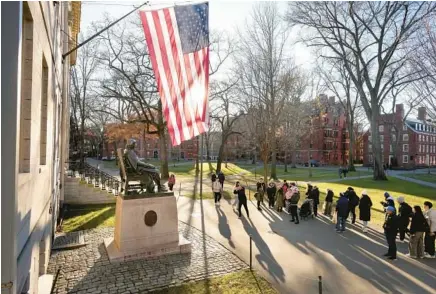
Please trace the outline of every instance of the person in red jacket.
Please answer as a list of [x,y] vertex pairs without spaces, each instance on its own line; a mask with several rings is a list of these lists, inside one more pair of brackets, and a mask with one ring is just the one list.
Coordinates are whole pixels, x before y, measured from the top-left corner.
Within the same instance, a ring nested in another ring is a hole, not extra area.
[[173,191],[173,188],[176,182],[175,175],[173,174],[171,174],[168,180],[168,186],[170,191]]

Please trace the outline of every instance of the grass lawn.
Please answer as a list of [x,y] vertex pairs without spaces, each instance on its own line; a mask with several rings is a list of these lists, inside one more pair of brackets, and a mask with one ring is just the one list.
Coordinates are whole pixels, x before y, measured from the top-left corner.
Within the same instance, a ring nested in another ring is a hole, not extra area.
[[401,196],[405,197],[406,202],[410,205],[419,205],[423,208],[423,202],[428,200],[434,203],[436,202],[436,192],[434,188],[429,187],[401,180],[393,177],[389,177],[389,181],[375,181],[371,178],[367,178],[355,180],[349,180],[341,182],[331,183],[323,182],[315,184],[320,188],[320,207],[321,209],[325,198],[326,190],[328,187],[334,191],[335,197],[338,197],[340,192],[344,192],[348,186],[352,186],[360,197],[363,190],[367,190],[368,193],[373,203],[371,218],[373,223],[382,223],[384,219],[383,207],[379,202],[385,199],[383,195],[385,191],[389,192],[394,198]]
[[267,281],[255,273],[248,270],[238,272],[229,274],[195,282],[187,283],[180,286],[152,292],[154,294],[186,294],[191,293],[200,294],[204,293],[225,294],[235,293],[240,294],[245,294],[260,293],[269,294],[278,293]]
[[101,227],[113,227],[115,223],[115,204],[111,205],[78,205],[70,206],[68,210],[65,215],[62,227],[64,232],[70,232],[83,230]]
[[403,174],[402,176],[415,179],[424,181],[436,184],[436,174]]

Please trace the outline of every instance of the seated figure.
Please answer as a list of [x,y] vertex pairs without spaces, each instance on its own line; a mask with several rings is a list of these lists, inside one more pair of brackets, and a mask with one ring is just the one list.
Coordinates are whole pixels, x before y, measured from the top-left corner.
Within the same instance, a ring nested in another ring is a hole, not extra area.
[[[135,171],[144,176],[144,179],[140,182],[146,184],[149,182],[149,176],[151,176],[151,179],[155,182],[158,187],[158,192],[163,192],[167,191],[166,187],[161,184],[160,172],[158,168],[151,164],[141,161],[138,157],[135,151],[136,144],[136,140],[131,139],[124,153],[128,160],[131,166]],[[146,191],[149,192],[155,192],[153,191]]]

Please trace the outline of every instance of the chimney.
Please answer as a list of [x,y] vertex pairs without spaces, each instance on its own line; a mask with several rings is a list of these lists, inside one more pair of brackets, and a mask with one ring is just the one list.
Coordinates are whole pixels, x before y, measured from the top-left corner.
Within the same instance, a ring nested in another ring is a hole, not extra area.
[[403,119],[404,115],[404,105],[402,104],[396,104],[396,115],[398,118]]
[[424,107],[419,107],[418,110],[418,120],[420,120],[425,121],[426,119],[426,108]]
[[335,96],[330,96],[329,99],[329,103],[330,105],[334,105],[335,103]]

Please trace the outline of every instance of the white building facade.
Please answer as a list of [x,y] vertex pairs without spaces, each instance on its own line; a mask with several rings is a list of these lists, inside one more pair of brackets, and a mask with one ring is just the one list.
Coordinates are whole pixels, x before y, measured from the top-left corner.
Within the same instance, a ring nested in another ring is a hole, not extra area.
[[75,63],[75,53],[63,59],[62,55],[76,45],[80,21],[80,2],[62,2],[58,1],[36,2],[18,2],[2,2],[2,185],[2,262],[2,293],[49,293],[48,285],[40,283],[45,277],[61,201],[63,197],[63,187],[65,163],[68,159],[69,123],[69,78],[70,66]]

